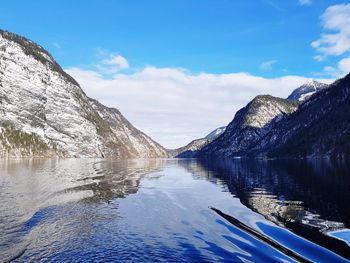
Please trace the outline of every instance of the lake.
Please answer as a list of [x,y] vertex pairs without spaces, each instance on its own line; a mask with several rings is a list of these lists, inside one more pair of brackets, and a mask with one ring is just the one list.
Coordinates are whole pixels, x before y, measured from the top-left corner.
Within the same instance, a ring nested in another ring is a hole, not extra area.
[[109,160],[101,159],[35,159],[31,160],[1,160],[0,166],[0,261],[27,262],[60,262],[64,261],[85,262],[296,262],[347,262],[350,258],[350,166],[349,162],[305,161],[212,160],[208,161],[192,159]]

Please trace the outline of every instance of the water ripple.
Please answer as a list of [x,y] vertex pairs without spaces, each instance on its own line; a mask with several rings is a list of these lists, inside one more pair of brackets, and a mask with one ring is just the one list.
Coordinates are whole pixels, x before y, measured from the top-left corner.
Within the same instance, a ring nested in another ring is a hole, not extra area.
[[[317,188],[313,187],[310,181],[305,182],[292,172],[288,165],[276,166],[264,163],[243,163],[239,161],[202,163],[195,160],[129,160],[119,161],[96,159],[72,159],[62,160],[45,159],[41,160],[9,160],[0,162],[0,256],[3,261],[25,262],[29,261],[62,262],[66,261],[83,262],[205,262],[295,262],[292,258],[223,219],[207,207],[215,206],[253,229],[311,260],[320,262],[324,259],[334,262],[343,260],[337,253],[347,257],[349,245],[342,240],[349,240],[348,229],[350,216],[343,203],[350,200],[348,194],[342,192],[350,184],[342,179],[339,170],[337,181],[325,179],[319,170],[314,176],[306,166],[297,173],[304,172],[319,179]],[[329,196],[329,192],[322,193],[320,186],[325,183],[331,192],[339,191],[338,197]],[[315,203],[312,196],[316,196],[322,207]],[[332,241],[339,248],[333,250]],[[339,242],[343,242],[346,248],[339,246]],[[336,212],[329,216],[330,211]]]

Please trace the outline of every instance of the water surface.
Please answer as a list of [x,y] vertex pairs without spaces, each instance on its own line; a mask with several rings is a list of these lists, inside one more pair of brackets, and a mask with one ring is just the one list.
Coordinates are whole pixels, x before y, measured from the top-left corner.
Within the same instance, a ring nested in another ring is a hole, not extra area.
[[45,160],[14,160],[0,161],[0,260],[17,262],[38,261],[113,262],[117,261],[152,262],[297,262],[295,258],[272,246],[229,221],[214,211],[212,207],[231,217],[300,256],[306,261],[327,262],[346,262],[350,257],[350,210],[348,205],[350,201],[350,179],[347,173],[348,163],[316,162],[277,162],[233,160],[210,161],[188,160],[135,160],[117,161],[98,159],[73,159],[63,160],[49,159]]

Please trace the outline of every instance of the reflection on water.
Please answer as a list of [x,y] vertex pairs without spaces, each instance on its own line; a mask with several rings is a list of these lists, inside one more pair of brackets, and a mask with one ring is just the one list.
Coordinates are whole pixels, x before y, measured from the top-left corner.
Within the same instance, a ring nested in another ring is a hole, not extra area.
[[339,229],[350,228],[350,177],[348,173],[350,166],[348,162],[314,161],[256,161],[238,160],[232,161],[224,160],[213,162],[202,162],[204,172],[210,171],[209,174],[213,177],[224,181],[230,192],[239,198],[244,205],[261,214],[267,219],[279,225],[286,227],[303,236],[315,242],[345,255],[349,253],[348,246],[342,242],[338,242],[329,236],[337,237],[347,242],[346,238],[350,232],[344,231],[337,235],[331,232],[340,233]]
[[235,218],[285,247],[312,261],[323,262],[346,261],[335,254],[349,258],[349,236],[350,212],[348,208],[350,190],[349,177],[346,173],[347,164],[297,162],[267,162],[228,160],[206,162],[194,160],[129,160],[125,161],[68,159],[68,160],[47,159],[43,160],[0,161],[0,261],[81,261],[143,261],[148,262],[161,261],[168,262],[209,261],[296,262],[293,258],[274,248],[224,219],[208,207],[214,207]]

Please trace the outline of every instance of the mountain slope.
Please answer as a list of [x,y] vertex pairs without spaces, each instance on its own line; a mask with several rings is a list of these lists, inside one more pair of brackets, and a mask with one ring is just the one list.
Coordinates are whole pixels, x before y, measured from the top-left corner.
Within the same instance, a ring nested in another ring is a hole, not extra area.
[[0,31],[0,157],[11,156],[23,157],[40,156],[89,157],[113,157],[122,158],[145,157],[166,157],[166,150],[135,128],[115,109],[110,109],[95,101],[88,98],[75,80],[61,69],[49,53],[33,42],[23,37],[4,31]]
[[98,113],[111,130],[110,137],[104,137],[104,151],[109,155],[116,156],[120,152],[124,151],[123,155],[127,155],[132,153],[132,156],[138,157],[166,157],[166,150],[160,145],[154,141],[148,136],[135,128],[118,110],[114,108],[110,108],[103,105],[96,100],[90,99],[92,106]]
[[249,155],[253,156],[288,157],[341,157],[350,156],[350,74],[332,84],[326,89],[320,91],[314,95],[295,112],[279,125],[274,127],[268,135],[249,151]]
[[253,99],[248,105],[237,112],[233,120],[227,127],[225,132],[219,137],[204,147],[198,152],[197,157],[217,156],[221,157],[244,156],[247,150],[251,148],[263,138],[272,128],[274,124],[279,122],[287,117],[291,113],[297,109],[299,103],[267,95],[260,95]]
[[199,150],[203,148],[206,145],[211,142],[211,139],[203,138],[199,138],[201,139],[196,139],[192,141],[188,144],[187,145],[180,148],[174,150],[170,150],[170,154],[172,157],[181,158],[194,158]]

